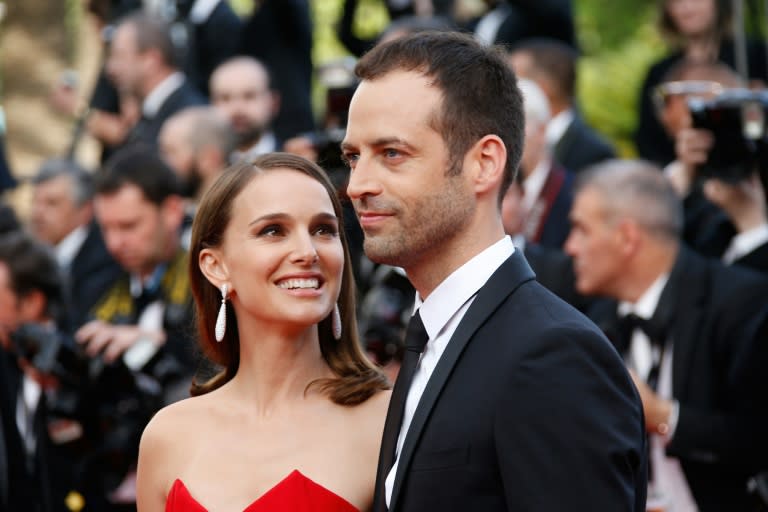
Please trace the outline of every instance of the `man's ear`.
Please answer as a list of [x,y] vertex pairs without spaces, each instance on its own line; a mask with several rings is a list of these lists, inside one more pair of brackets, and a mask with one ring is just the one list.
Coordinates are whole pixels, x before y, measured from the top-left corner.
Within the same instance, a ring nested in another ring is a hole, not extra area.
[[198,261],[201,271],[206,278],[211,284],[220,289],[222,284],[228,282],[228,270],[222,259],[221,250],[214,248],[206,248],[201,250]]
[[631,255],[637,252],[642,243],[643,236],[643,232],[639,225],[633,220],[624,218],[619,221],[617,228],[617,235],[619,239],[621,251],[624,255]]
[[507,153],[506,148],[502,140],[496,135],[486,135],[476,142],[470,150],[472,176],[476,193],[486,193],[490,191],[497,193],[502,182],[507,158]]
[[178,195],[171,195],[164,199],[161,205],[161,213],[166,224],[168,226],[174,229],[178,229],[182,225],[184,218],[184,201],[182,197]]
[[40,290],[34,289],[19,298],[19,319],[21,323],[30,322],[39,322],[47,320],[46,315],[47,299],[44,293]]

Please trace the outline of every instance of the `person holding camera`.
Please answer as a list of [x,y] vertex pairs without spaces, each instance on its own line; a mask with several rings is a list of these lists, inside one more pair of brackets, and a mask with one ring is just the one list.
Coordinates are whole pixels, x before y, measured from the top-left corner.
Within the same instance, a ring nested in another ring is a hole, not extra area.
[[[726,264],[743,264],[759,270],[768,270],[768,221],[765,186],[760,176],[760,141],[754,146],[745,138],[745,127],[731,121],[740,119],[742,109],[752,105],[759,94],[740,88],[741,82],[736,74],[724,64],[683,61],[673,68],[657,92],[658,114],[667,132],[675,141],[676,159],[665,168],[665,173],[683,202],[685,219],[683,240],[702,254],[723,259]],[[691,113],[690,104],[696,109]]]
[[[654,91],[670,70],[682,61],[693,61],[703,63],[713,63],[718,62],[735,67],[737,60],[737,52],[733,31],[733,0],[659,0],[659,28],[661,33],[670,43],[671,51],[651,66],[647,72],[639,96],[639,122],[633,139],[640,157],[664,167],[675,158],[674,141],[668,137],[654,111]],[[748,40],[746,46],[746,58],[750,82],[768,81],[765,46],[760,40]]]
[[[49,454],[52,450],[46,402],[46,396],[55,392],[56,381],[51,375],[36,368],[34,362],[44,343],[52,343],[57,335],[56,319],[63,305],[58,269],[55,260],[46,247],[21,231],[11,231],[0,236],[0,417],[0,510],[43,512],[51,510],[60,510],[63,506],[63,493],[57,489],[66,489],[67,472],[55,471]],[[38,344],[25,343],[19,334],[22,328],[34,324],[45,338]],[[55,473],[56,482],[51,481]]]
[[133,486],[140,434],[152,415],[163,405],[188,395],[188,386],[197,363],[192,338],[192,304],[187,271],[187,253],[180,245],[180,232],[184,215],[184,205],[175,173],[150,148],[135,146],[115,154],[97,177],[94,209],[109,252],[124,270],[120,277],[91,310],[92,319],[74,334],[85,353],[101,367],[93,376],[84,401],[93,404],[84,411],[87,436],[93,449],[83,455],[88,467],[83,492],[92,510],[132,510],[135,505]]

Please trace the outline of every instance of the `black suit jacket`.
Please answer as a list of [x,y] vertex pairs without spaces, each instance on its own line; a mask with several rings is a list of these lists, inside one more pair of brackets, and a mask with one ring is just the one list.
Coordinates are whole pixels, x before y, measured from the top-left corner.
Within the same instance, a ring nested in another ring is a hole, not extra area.
[[[577,510],[644,511],[646,482],[643,418],[640,400],[617,352],[589,320],[538,284],[519,250],[499,268],[480,290],[447,346],[428,383],[414,415],[400,455],[390,511],[494,511],[525,510],[548,511]],[[376,508],[382,510],[384,473],[380,467],[377,482]]]
[[554,159],[572,172],[577,172],[590,165],[615,157],[615,153],[610,144],[589,126],[583,120],[576,112],[572,121],[554,148]]
[[158,143],[158,136],[163,123],[174,114],[187,107],[207,104],[207,100],[186,78],[179,87],[167,97],[154,116],[150,117],[142,116],[129,134],[126,144],[142,143],[152,147],[156,147]]
[[50,474],[48,474],[46,453],[49,448],[49,441],[45,424],[45,405],[42,399],[36,412],[33,425],[36,441],[36,452],[29,465],[21,436],[16,423],[16,414],[18,397],[23,380],[23,374],[16,362],[16,355],[0,347],[0,416],[2,436],[0,442],[5,442],[5,460],[0,462],[4,467],[7,485],[4,496],[0,494],[0,504],[8,507],[0,510],[16,511],[45,512],[51,510]]
[[308,0],[265,0],[260,2],[253,14],[245,23],[242,34],[241,52],[261,60],[269,68],[274,86],[281,94],[280,110],[273,124],[273,128],[279,139],[284,140],[314,129],[314,118],[311,106],[311,89],[313,68],[312,59],[312,24]]
[[527,239],[546,247],[556,249],[562,248],[570,232],[570,222],[568,218],[573,199],[574,174],[557,163],[553,162],[541,191],[528,214],[524,228]]
[[[768,384],[765,369],[768,364],[768,300],[768,279],[761,274],[745,269],[724,266],[719,261],[706,259],[687,249],[682,249],[671,272],[654,317],[667,332],[673,350],[672,392],[680,407],[678,424],[667,450],[669,455],[679,458],[690,488],[701,511],[750,510],[746,487],[747,479],[759,470],[768,468],[768,440],[765,434],[768,429]],[[595,312],[595,321],[608,329],[616,315],[616,302],[603,302],[602,312]],[[627,341],[617,339],[619,352],[624,353],[629,349]]]
[[98,225],[93,221],[88,228],[88,235],[69,267],[65,280],[68,290],[64,291],[68,296],[68,316],[66,328],[73,331],[85,323],[88,318],[90,310],[122,274],[122,270],[107,251]]

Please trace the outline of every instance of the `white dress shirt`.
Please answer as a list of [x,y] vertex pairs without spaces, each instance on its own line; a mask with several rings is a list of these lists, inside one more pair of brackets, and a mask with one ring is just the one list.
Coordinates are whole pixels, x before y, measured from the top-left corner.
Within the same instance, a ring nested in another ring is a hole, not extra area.
[[[698,510],[678,459],[666,455],[666,446],[674,435],[678,420],[679,408],[676,404],[668,422],[669,430],[665,435],[651,435],[649,440],[650,444],[650,462],[652,469],[653,480],[649,482],[648,497],[650,504],[654,499],[666,506],[665,510],[677,512],[694,512]],[[638,328],[633,333],[626,363],[646,382],[654,362],[660,363],[658,383],[656,393],[665,400],[673,400],[672,381],[673,343],[662,353],[658,347],[653,347],[648,337]],[[621,302],[617,310],[621,316],[632,313],[642,318],[650,319],[657,308],[662,292],[669,279],[669,274],[663,274],[646,290],[636,303]]]
[[501,264],[513,254],[515,249],[509,237],[505,237],[490,246],[457,269],[440,284],[423,302],[417,292],[414,312],[418,310],[429,338],[416,369],[406,400],[403,420],[396,447],[396,459],[385,481],[386,501],[389,506],[399,461],[399,456],[412,420],[422,395],[433,372],[456,329],[473,301],[477,293]]

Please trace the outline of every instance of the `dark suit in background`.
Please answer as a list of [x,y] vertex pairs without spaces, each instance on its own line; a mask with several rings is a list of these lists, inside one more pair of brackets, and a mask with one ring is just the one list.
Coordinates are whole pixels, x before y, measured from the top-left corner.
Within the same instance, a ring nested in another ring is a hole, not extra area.
[[390,511],[462,510],[507,511],[511,509],[545,511],[580,510],[645,511],[645,454],[642,412],[637,394],[616,351],[590,321],[539,285],[519,251],[506,260],[482,288],[459,325],[433,373],[416,410],[399,459]]
[[67,328],[74,330],[85,324],[91,310],[96,303],[117,280],[122,274],[122,270],[107,251],[98,225],[94,220],[88,227],[88,234],[68,269],[63,269],[65,273],[65,292],[68,296],[69,317]]
[[137,123],[132,129],[128,136],[126,144],[145,144],[152,147],[156,147],[158,143],[158,136],[163,123],[170,117],[177,112],[187,107],[201,105],[208,103],[203,95],[185,78],[181,85],[168,96],[153,116],[143,114]]
[[5,444],[5,461],[0,461],[0,465],[5,465],[7,483],[6,496],[0,495],[0,504],[7,507],[0,510],[40,512],[52,510],[50,482],[48,471],[46,454],[49,442],[45,425],[45,405],[42,400],[32,420],[36,447],[34,456],[28,458],[16,421],[16,416],[19,394],[23,381],[23,374],[17,364],[15,355],[0,347],[0,413],[1,429]]
[[555,160],[561,164],[567,169],[575,173],[588,166],[615,157],[615,153],[611,145],[594,130],[586,124],[579,114],[575,113],[572,121],[562,136],[555,144],[553,150]]
[[574,174],[554,162],[551,166],[542,189],[528,213],[524,228],[526,239],[543,246],[557,249],[561,249],[570,231],[570,224],[568,217],[573,199],[573,190]]
[[[185,60],[183,69],[192,84],[205,96],[209,97],[208,82],[211,74],[216,67],[229,58],[237,54],[243,22],[234,11],[228,1],[220,0],[205,20],[191,18],[189,12],[178,13],[185,21],[188,37],[185,53]],[[186,2],[186,8],[190,9],[195,2]]]
[[[724,266],[717,261],[705,259],[690,250],[681,249],[654,316],[673,351],[672,395],[680,404],[678,424],[666,451],[669,456],[678,458],[694,498],[701,511],[751,510],[746,484],[749,477],[768,467],[768,384],[765,370],[768,365],[768,279],[752,271]],[[616,302],[604,302],[590,316],[610,334],[615,333]],[[625,354],[629,348],[628,341],[612,335],[618,350]]]
[[308,0],[266,0],[261,2],[243,28],[241,48],[242,53],[255,57],[267,66],[274,83],[274,87],[281,93],[281,105],[279,113],[273,124],[274,130],[279,140],[286,140],[301,133],[313,131],[314,127],[314,120],[311,104],[311,85],[313,69],[311,54],[313,33]]

